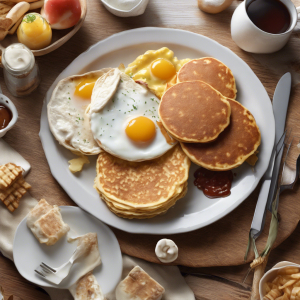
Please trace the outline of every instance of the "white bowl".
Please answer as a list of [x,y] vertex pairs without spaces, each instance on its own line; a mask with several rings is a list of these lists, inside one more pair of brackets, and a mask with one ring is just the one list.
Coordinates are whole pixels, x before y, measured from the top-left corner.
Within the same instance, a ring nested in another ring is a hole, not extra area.
[[277,276],[278,272],[278,270],[280,270],[290,266],[295,266],[300,268],[300,265],[290,262],[286,261],[282,261],[273,266],[274,267],[264,274],[264,275],[261,279],[259,285],[259,290],[260,298],[263,299],[263,298],[266,294],[265,287],[265,283],[270,282]]
[[108,11],[117,16],[122,17],[130,17],[137,16],[143,14],[148,4],[149,0],[140,0],[140,2],[134,7],[130,10],[127,11],[118,9],[108,4],[105,0],[101,0],[101,1]]
[[15,124],[18,118],[18,113],[16,108],[12,101],[9,98],[2,94],[0,94],[0,104],[3,104],[11,110],[12,114],[12,118],[8,125],[8,126],[1,130],[0,131],[0,138],[4,136]]

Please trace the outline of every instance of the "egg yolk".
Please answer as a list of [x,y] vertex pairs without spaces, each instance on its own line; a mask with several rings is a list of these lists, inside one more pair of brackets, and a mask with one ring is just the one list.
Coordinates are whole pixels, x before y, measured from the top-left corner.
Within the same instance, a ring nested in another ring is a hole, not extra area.
[[92,93],[95,83],[96,79],[92,78],[88,79],[86,79],[82,81],[77,85],[75,90],[74,95],[78,96],[82,98],[90,100],[91,98]]
[[130,120],[125,130],[127,135],[132,141],[137,142],[149,142],[154,138],[156,134],[156,130],[154,122],[148,118],[143,116],[141,116]]
[[151,71],[154,76],[160,79],[165,80],[169,80],[173,77],[175,76],[176,72],[175,66],[172,63],[165,59],[157,59],[151,63]]

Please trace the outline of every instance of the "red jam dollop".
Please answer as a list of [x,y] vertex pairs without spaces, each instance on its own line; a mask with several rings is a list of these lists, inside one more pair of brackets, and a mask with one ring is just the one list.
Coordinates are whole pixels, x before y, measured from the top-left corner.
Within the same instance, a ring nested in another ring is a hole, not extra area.
[[231,191],[231,187],[233,179],[233,175],[232,171],[211,171],[201,167],[202,168],[198,168],[194,174],[195,179],[193,184],[198,188],[203,191],[203,192],[207,197],[212,198],[226,197],[230,195]]
[[1,130],[7,127],[12,118],[12,113],[5,105],[1,104],[0,105],[0,130]]

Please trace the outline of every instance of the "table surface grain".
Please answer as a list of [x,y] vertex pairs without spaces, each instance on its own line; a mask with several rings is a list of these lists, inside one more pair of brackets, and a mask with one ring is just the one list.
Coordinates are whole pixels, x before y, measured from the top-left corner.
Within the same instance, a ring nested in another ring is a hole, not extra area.
[[[299,86],[300,80],[300,58],[298,54],[300,47],[300,31],[296,28],[287,46],[277,53],[270,55],[254,55],[244,52],[235,45],[230,36],[230,21],[233,11],[240,2],[236,1],[225,11],[217,15],[205,14],[198,9],[196,0],[150,0],[149,4],[144,15],[133,18],[119,18],[112,15],[105,9],[99,0],[89,0],[87,17],[83,26],[73,38],[57,50],[45,56],[36,58],[41,71],[42,82],[37,91],[25,98],[17,99],[11,96],[4,85],[3,73],[0,74],[0,81],[4,94],[11,98],[17,106],[19,113],[19,120],[16,126],[3,138],[32,164],[32,170],[27,179],[32,184],[31,194],[38,199],[44,197],[52,203],[59,205],[75,205],[51,175],[41,144],[38,134],[43,99],[47,90],[56,78],[76,57],[95,43],[115,33],[130,29],[149,26],[175,28],[187,30],[210,37],[233,51],[248,63],[265,87],[270,97],[272,97],[277,82],[282,74],[286,71],[291,71],[293,75],[293,83],[292,98],[296,103],[300,94]],[[242,282],[249,266],[243,265],[233,267],[195,268],[180,267],[185,276],[186,280],[195,293],[197,299],[248,299],[250,294],[252,278],[251,273],[243,285]],[[22,278],[18,273],[13,263],[0,255],[0,285],[4,287],[6,297],[12,294],[20,297],[24,300],[46,300],[50,299],[44,291]],[[272,251],[268,262],[267,269],[279,261],[286,260],[300,263],[300,234],[298,226],[292,235],[278,247]],[[300,134],[300,123],[295,121],[290,125]],[[300,120],[300,110],[292,112],[295,120]],[[300,0],[296,0],[295,4],[300,6]],[[234,242],[231,249],[234,251]]]

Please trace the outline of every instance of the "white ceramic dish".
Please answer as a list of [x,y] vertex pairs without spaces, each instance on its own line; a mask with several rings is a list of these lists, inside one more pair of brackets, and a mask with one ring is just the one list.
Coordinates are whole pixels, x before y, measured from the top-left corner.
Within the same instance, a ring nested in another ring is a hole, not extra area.
[[290,266],[295,266],[300,268],[300,265],[290,262],[286,261],[282,261],[273,266],[274,267],[264,274],[264,275],[261,279],[259,284],[259,288],[260,298],[263,299],[263,298],[266,294],[265,287],[264,283],[271,282],[277,276],[278,270],[283,269]]
[[12,118],[8,125],[8,126],[1,130],[0,131],[0,138],[4,136],[15,124],[17,122],[18,116],[18,112],[15,106],[11,100],[7,97],[4,94],[0,93],[0,104],[2,104],[7,107],[11,111],[12,115]]
[[115,15],[119,17],[131,17],[138,16],[144,13],[145,10],[148,4],[149,0],[140,0],[138,4],[134,7],[131,9],[127,11],[118,9],[112,6],[105,1],[107,0],[101,0],[101,1],[108,11]]
[[[154,28],[140,28],[116,34],[92,46],[87,52],[83,53],[70,64],[59,76],[47,93],[42,111],[40,136],[47,159],[53,175],[73,200],[80,206],[104,222],[121,230],[133,233],[158,234],[171,234],[187,232],[206,226],[225,216],[245,200],[255,188],[267,168],[274,142],[275,132],[274,116],[272,110],[271,102],[264,87],[248,65],[229,49],[206,37],[186,31],[172,29]],[[259,158],[254,171],[246,163],[233,171],[237,174],[234,180],[231,194],[228,198],[209,199],[193,185],[193,173],[197,169],[197,165],[192,165],[190,173],[188,193],[185,197],[177,202],[175,206],[164,215],[150,219],[138,220],[131,220],[120,218],[110,212],[93,187],[93,182],[96,174],[95,167],[96,157],[90,157],[91,163],[85,167],[81,174],[73,175],[68,168],[68,160],[75,157],[72,153],[58,144],[50,131],[47,118],[47,104],[58,81],[68,76],[106,67],[117,67],[121,62],[126,65],[134,60],[139,55],[150,49],[157,49],[166,46],[173,50],[179,59],[212,56],[222,61],[231,69],[236,79],[238,93],[237,100],[247,107],[255,117],[262,134],[262,143],[259,149]]]
[[[47,246],[38,242],[26,224],[26,218],[24,218],[17,228],[14,240],[13,250],[14,262],[20,274],[28,280],[38,285],[46,287],[52,287],[64,289],[68,288],[76,282],[76,271],[78,268],[78,264],[73,265],[68,277],[61,282],[58,286],[50,283],[44,280],[33,271],[42,261],[54,267],[58,267],[68,260],[74,251],[77,243],[67,243],[67,235],[52,246]],[[93,273],[105,294],[111,292],[120,280],[122,271],[122,258],[120,248],[117,240],[114,234],[106,225],[77,207],[65,206],[61,206],[61,212],[63,219],[71,228],[72,232],[74,231],[79,235],[85,234],[89,232],[96,232],[98,237],[98,241],[102,264],[95,269]]]

